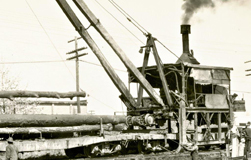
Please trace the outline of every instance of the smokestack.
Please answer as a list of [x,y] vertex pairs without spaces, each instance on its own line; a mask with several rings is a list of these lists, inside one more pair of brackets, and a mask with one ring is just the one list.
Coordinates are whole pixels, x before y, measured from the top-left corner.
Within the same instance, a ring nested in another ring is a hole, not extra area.
[[181,25],[181,32],[182,36],[183,48],[183,53],[189,53],[189,39],[190,29],[190,25]]
[[191,55],[189,48],[189,34],[191,33],[190,26],[191,25],[184,24],[182,25],[181,26],[182,41],[183,47],[183,53],[177,61],[176,63],[185,62],[191,63],[194,64],[200,64],[193,56],[193,52]]

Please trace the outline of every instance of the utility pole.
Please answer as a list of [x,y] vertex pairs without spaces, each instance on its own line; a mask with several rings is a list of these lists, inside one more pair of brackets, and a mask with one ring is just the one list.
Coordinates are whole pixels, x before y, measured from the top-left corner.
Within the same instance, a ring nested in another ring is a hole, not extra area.
[[[79,82],[79,57],[86,55],[87,55],[87,53],[79,54],[78,53],[78,52],[87,48],[88,47],[84,47],[78,48],[78,41],[76,40],[81,39],[81,37],[77,38],[76,36],[73,40],[68,41],[68,43],[73,42],[75,42],[75,50],[65,53],[67,54],[71,54],[75,53],[75,56],[68,58],[66,59],[69,60],[75,59],[76,63],[76,91],[78,92],[80,91]],[[77,113],[81,113],[80,102],[80,97],[77,97]]]
[[89,114],[92,115],[96,114],[95,113],[95,110],[89,110]]
[[[244,70],[247,72],[251,71],[251,69],[246,69],[248,70]],[[251,61],[250,59],[249,61],[243,62],[246,63],[250,63]],[[246,76],[251,76],[251,74],[246,74]]]

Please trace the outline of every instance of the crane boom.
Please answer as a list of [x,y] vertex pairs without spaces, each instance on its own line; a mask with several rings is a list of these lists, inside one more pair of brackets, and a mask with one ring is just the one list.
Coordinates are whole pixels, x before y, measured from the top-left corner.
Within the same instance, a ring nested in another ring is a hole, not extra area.
[[91,24],[104,39],[110,46],[114,51],[123,63],[127,69],[131,72],[148,94],[151,98],[159,104],[164,107],[165,106],[162,99],[161,98],[156,92],[150,84],[140,72],[128,58],[121,48],[118,45],[99,21],[96,17],[90,10],[85,3],[81,0],[73,0],[73,1],[79,9],[81,11]]
[[123,95],[122,98],[126,101],[125,105],[130,109],[134,108],[137,105],[134,99],[127,88],[123,82],[116,73],[112,66],[109,63],[104,56],[101,51],[98,47],[83,25],[77,17],[73,11],[65,0],[57,0],[57,2],[66,15],[73,25],[78,32],[81,36],[86,42],[90,48],[97,57],[110,78],[121,93]]

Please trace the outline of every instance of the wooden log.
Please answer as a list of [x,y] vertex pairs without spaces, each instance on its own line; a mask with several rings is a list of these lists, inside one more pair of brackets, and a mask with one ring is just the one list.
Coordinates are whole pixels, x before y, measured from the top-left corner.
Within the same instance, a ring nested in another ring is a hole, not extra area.
[[[35,103],[40,106],[41,105],[48,105],[46,106],[50,105],[51,106],[53,104],[59,106],[64,106],[69,105],[67,106],[73,105],[77,105],[77,101],[72,100],[66,101],[56,101],[52,100],[54,101],[42,100],[27,100],[29,101],[16,100],[16,102],[15,103],[19,105],[19,104],[22,105],[29,103],[30,104]],[[80,100],[80,105],[86,106],[88,104],[87,100]]]
[[11,99],[17,97],[32,97],[39,98],[43,97],[50,98],[68,98],[72,99],[74,97],[86,97],[86,92],[56,92],[38,91],[24,91],[18,90],[20,91],[0,91],[0,98],[6,98]]
[[105,124],[109,123],[114,124],[124,123],[127,121],[126,120],[125,116],[121,116],[103,115],[22,115],[14,114],[6,115],[8,114],[4,114],[0,116],[0,127],[52,127],[73,126],[78,126],[86,124],[91,125],[96,124],[100,124],[100,122],[102,117],[102,123]]
[[[58,105],[64,105],[62,106],[69,105],[77,105],[77,101],[35,101],[39,104],[37,105],[53,105],[51,104]],[[86,106],[88,102],[86,101],[88,100],[81,100],[80,103],[80,105],[82,105]]]
[[[99,131],[101,128],[102,127],[98,124],[94,125],[85,125],[77,126],[59,127],[26,127],[4,128],[0,128],[0,134],[22,134],[47,133],[59,133],[72,132],[76,132],[95,131]],[[103,126],[103,130],[106,131],[121,131],[126,129],[126,124],[124,123],[113,125],[109,123],[110,124],[104,124]]]

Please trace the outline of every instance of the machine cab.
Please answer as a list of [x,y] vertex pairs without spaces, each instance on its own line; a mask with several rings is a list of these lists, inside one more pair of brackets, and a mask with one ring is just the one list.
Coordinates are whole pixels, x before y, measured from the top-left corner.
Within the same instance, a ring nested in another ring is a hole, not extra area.
[[[178,107],[180,99],[183,93],[183,99],[186,103],[186,107],[195,107],[218,108],[229,108],[228,102],[230,93],[230,72],[233,68],[221,67],[217,67],[205,66],[194,64],[186,63],[182,64],[181,63],[177,64],[165,64],[163,68],[164,74],[175,106]],[[167,98],[165,96],[162,85],[161,80],[159,76],[158,70],[156,66],[150,66],[145,69],[145,76],[147,80],[159,93],[161,97],[166,105]],[[142,107],[152,107],[157,105],[153,102],[147,97],[143,97],[141,98],[137,97],[137,100],[140,101]],[[129,75],[130,79],[130,83],[137,83],[133,76]],[[143,68],[137,68],[140,70]],[[139,86],[141,85],[137,85],[139,90]]]

